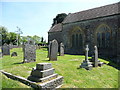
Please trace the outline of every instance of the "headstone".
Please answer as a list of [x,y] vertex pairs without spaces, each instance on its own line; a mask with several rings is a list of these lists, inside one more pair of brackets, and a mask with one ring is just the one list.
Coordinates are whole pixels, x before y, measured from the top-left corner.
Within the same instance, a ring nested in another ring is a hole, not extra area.
[[54,88],[55,89],[57,87],[61,86],[63,81],[63,77],[62,76],[58,76],[58,74],[54,73],[55,69],[53,67],[52,69],[52,64],[50,63],[38,63],[37,65],[36,63],[36,68],[33,68],[33,69],[30,76],[27,78],[28,80],[39,83],[41,84],[41,88],[45,88],[43,89],[48,88]]
[[52,41],[50,41],[48,47],[48,56],[46,57],[50,58],[50,49]]
[[58,44],[57,40],[54,39],[51,43],[50,47],[50,51],[49,60],[52,61],[57,61],[57,57],[58,49]]
[[80,68],[84,68],[88,70],[91,70],[93,66],[92,64],[88,59],[88,53],[89,49],[87,44],[85,50],[85,60],[83,62],[80,66]]
[[96,67],[101,66],[105,63],[99,61],[98,58],[98,51],[97,46],[94,46],[94,54],[92,58],[93,66]]
[[12,56],[10,57],[17,56],[17,52],[13,52],[11,55]]
[[7,46],[6,42],[2,47],[2,55],[10,55],[10,49],[8,44]]
[[62,43],[60,43],[60,56],[64,56],[64,44]]
[[24,50],[24,55],[23,53],[24,57],[24,62],[23,60],[24,63],[28,62],[32,62],[36,61],[36,49],[35,45],[33,45],[25,44],[24,47],[23,52]]
[[98,65],[98,51],[97,46],[94,46],[94,51],[95,57],[93,58],[95,58],[94,62],[94,66],[97,67]]

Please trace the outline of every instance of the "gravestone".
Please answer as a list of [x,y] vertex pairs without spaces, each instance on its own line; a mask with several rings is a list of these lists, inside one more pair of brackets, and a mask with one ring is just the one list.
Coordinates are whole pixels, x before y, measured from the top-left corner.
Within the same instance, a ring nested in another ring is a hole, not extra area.
[[50,55],[50,48],[52,40],[51,42],[50,40],[48,47],[48,56],[47,56],[49,59]]
[[58,49],[58,44],[57,40],[54,39],[51,43],[50,48],[50,54],[49,52],[50,56],[49,54],[49,60],[52,61],[57,61],[57,57]]
[[96,67],[101,66],[105,63],[99,61],[98,58],[98,51],[97,46],[94,46],[94,54],[92,58],[92,61],[90,62],[93,62],[93,66]]
[[0,58],[2,58],[2,54],[1,45],[0,48]]
[[10,57],[17,56],[17,52],[13,52],[11,55],[12,56]]
[[97,67],[98,65],[98,51],[97,46],[94,46],[94,55],[95,53],[94,62],[94,66]]
[[24,47],[23,51],[24,55],[23,53],[24,57],[23,55],[24,59],[23,63],[24,61],[24,63],[28,62],[32,62],[36,61],[36,49],[35,45],[33,45],[25,44]]
[[80,68],[84,68],[88,70],[91,70],[93,66],[92,64],[88,59],[88,53],[89,49],[87,44],[85,50],[85,60],[83,62],[80,66]]
[[60,43],[60,56],[64,56],[64,44],[62,43]]
[[8,44],[7,46],[6,42],[2,47],[2,55],[10,55],[10,49]]
[[50,63],[38,63],[37,65],[36,63],[36,68],[33,68],[31,74],[27,79],[34,82],[40,83],[41,88],[44,88],[46,90],[45,88],[51,88],[51,90],[53,89],[53,90],[57,87],[61,86],[63,81],[63,77],[62,76],[58,76],[58,74],[54,73],[55,69],[53,67],[52,69],[52,64]]

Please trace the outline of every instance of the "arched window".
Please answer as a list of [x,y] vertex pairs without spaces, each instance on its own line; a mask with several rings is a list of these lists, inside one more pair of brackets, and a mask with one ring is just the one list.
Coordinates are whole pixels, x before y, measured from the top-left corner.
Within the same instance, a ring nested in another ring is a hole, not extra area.
[[97,44],[98,48],[106,48],[110,47],[110,43],[111,31],[109,27],[110,26],[108,26],[104,24],[100,25],[97,29]]
[[80,28],[74,28],[76,29],[72,30],[71,37],[72,48],[83,48],[83,39],[82,32]]

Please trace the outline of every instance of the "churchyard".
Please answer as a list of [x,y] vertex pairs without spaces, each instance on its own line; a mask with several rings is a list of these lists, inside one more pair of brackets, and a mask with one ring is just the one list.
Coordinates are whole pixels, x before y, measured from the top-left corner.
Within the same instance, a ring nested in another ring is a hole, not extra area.
[[[37,49],[36,52],[36,60],[35,62],[23,63],[22,63],[24,59],[23,54],[23,49],[21,48],[16,48],[10,49],[10,53],[15,52],[17,52],[17,56],[12,57],[9,55],[6,56],[6,55],[1,58],[0,59],[0,70],[3,70],[14,75],[20,76],[26,78],[30,75],[32,68],[36,66],[36,64],[41,63],[51,63],[53,68],[55,69],[55,73],[60,74],[58,75],[63,76],[63,83],[61,87],[62,88],[118,88],[118,71],[120,71],[116,68],[114,67],[118,67],[118,66],[109,61],[102,59],[99,58],[100,61],[106,63],[106,64],[101,67],[95,67],[91,69],[93,70],[87,70],[83,68],[80,68],[80,66],[85,59],[85,56],[83,55],[69,55],[67,54],[59,56],[59,53],[56,61],[51,60],[49,61],[47,48],[43,47],[41,49]],[[7,78],[4,74],[0,73],[0,77],[1,83],[2,88],[32,88],[18,81]],[[88,57],[88,59],[90,58],[92,57]]]

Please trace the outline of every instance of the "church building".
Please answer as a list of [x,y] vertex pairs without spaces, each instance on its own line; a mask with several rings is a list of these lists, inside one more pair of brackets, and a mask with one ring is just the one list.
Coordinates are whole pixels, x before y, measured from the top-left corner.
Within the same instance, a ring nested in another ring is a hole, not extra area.
[[108,5],[91,9],[79,12],[73,13],[69,13],[62,23],[57,24],[50,28],[49,32],[48,33],[48,42],[54,39],[56,39],[60,45],[61,41],[64,44],[65,48],[65,53],[68,54],[77,54],[84,55],[85,44],[89,46],[89,54],[91,57],[94,51],[94,46],[96,45],[98,48],[99,57],[108,57],[113,58],[114,62],[119,63],[120,63],[120,2],[117,3]]

